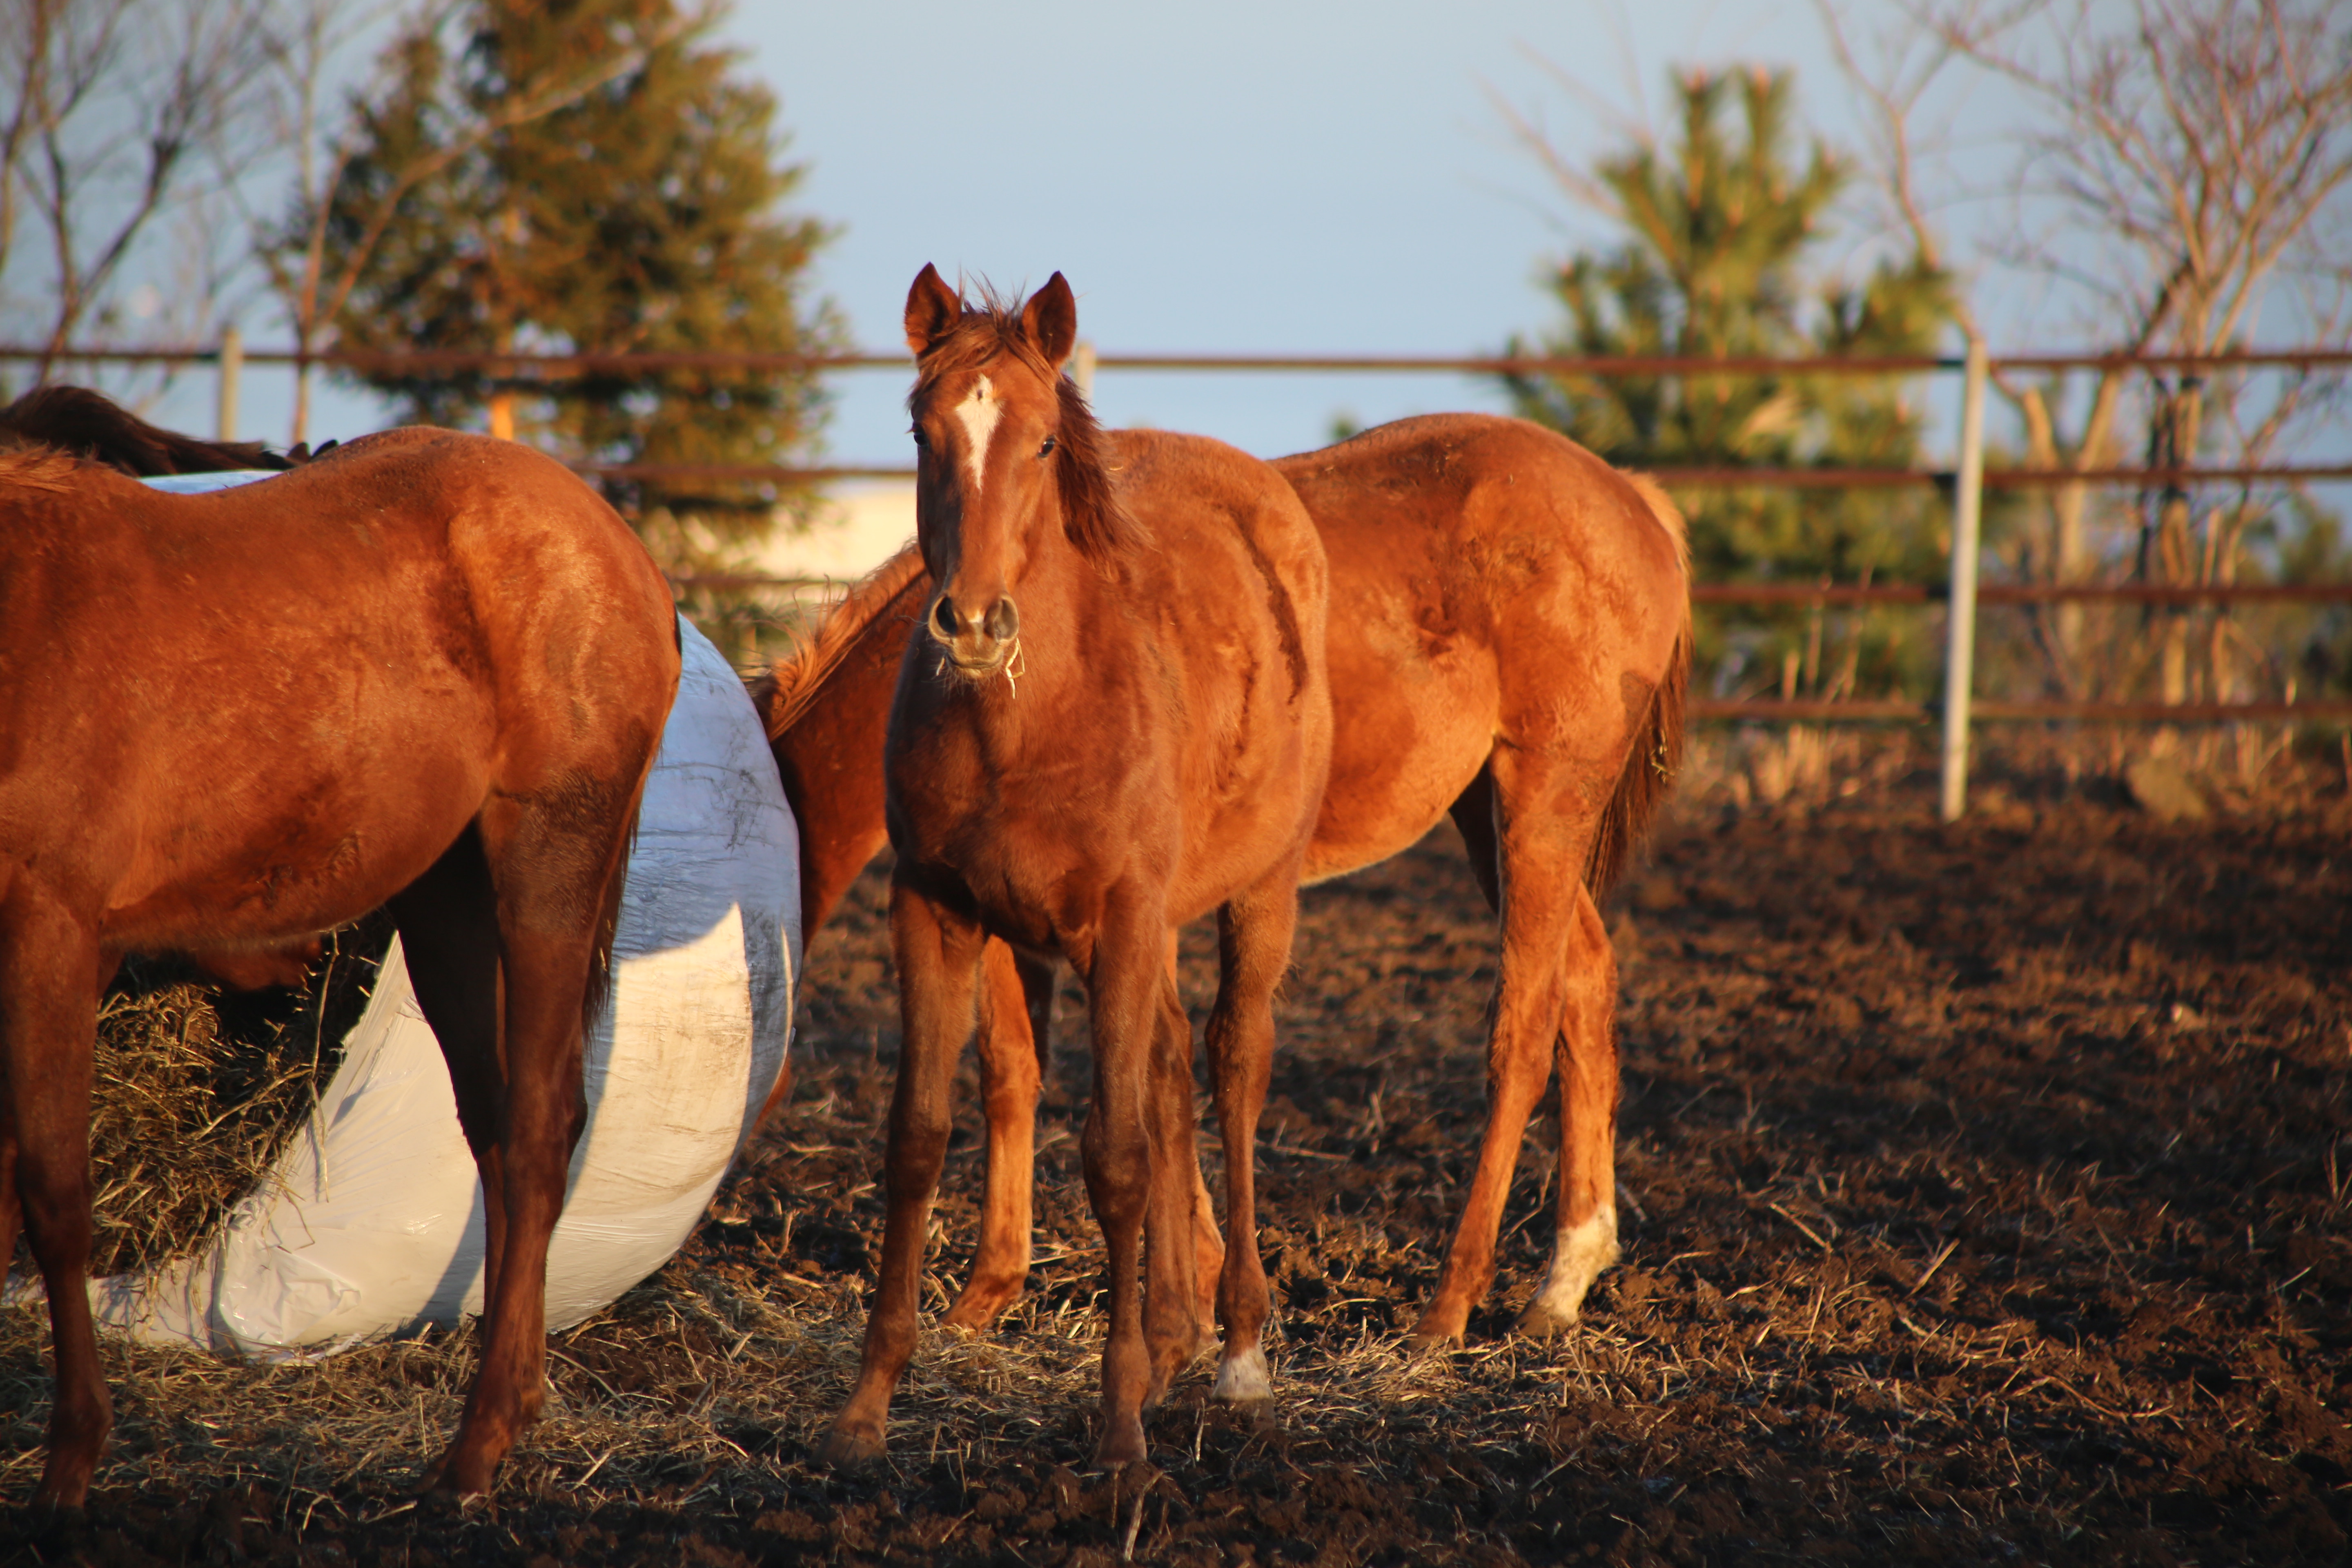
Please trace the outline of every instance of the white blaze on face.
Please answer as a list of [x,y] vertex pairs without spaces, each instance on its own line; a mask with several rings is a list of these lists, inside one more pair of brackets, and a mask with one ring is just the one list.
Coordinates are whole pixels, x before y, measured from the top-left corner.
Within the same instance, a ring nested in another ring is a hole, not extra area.
[[982,489],[988,451],[1002,405],[993,398],[991,380],[984,374],[977,378],[968,397],[954,410],[967,435],[966,464],[972,490],[976,495]]

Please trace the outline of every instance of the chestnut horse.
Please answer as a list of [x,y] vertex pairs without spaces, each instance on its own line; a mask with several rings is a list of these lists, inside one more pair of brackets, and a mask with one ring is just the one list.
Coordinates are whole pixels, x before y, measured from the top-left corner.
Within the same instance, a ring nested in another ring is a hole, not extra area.
[[1323,660],[1327,569],[1313,527],[1293,491],[1263,462],[1197,437],[1102,433],[1061,367],[1076,344],[1076,303],[1059,272],[1018,310],[990,299],[972,309],[928,266],[910,289],[904,324],[919,369],[909,405],[918,452],[918,541],[935,591],[901,658],[883,756],[888,833],[897,854],[890,908],[905,1032],[888,1127],[885,1247],[857,1383],[822,1447],[828,1462],[851,1465],[880,1455],[889,1397],[912,1352],[928,1216],[945,1154],[953,1066],[972,1029],[983,946],[992,938],[1071,962],[1088,989],[1095,1075],[1082,1148],[1089,1198],[1107,1241],[1110,1325],[1102,1362],[1104,1423],[1094,1463],[1111,1469],[1146,1458],[1141,1415],[1199,1347],[1191,1037],[1168,968],[1176,929],[1214,909],[1224,962],[1208,1041],[1227,1163],[1227,1235],[1216,1299],[1225,1334],[1216,1396],[1255,1400],[1269,1394],[1260,1335],[1270,1305],[1255,1234],[1251,1153],[1272,1059],[1272,994],[1289,955],[1299,875],[1329,762],[1329,701]]
[[456,1440],[430,1474],[436,1485],[477,1494],[542,1401],[544,1258],[583,1119],[582,1028],[601,994],[629,835],[680,668],[674,609],[661,576],[620,518],[560,465],[509,442],[408,429],[366,438],[267,482],[203,496],[162,495],[104,465],[37,446],[0,452],[8,569],[0,577],[0,1259],[26,1232],[49,1301],[57,1376],[41,1503],[79,1508],[112,1418],[96,1354],[86,1281],[90,1237],[88,1131],[96,997],[128,952],[268,952],[388,904],[399,928],[420,1005],[440,1040],[487,1198],[486,1349]]
[[[1489,1047],[1487,1121],[1475,1173],[1439,1283],[1414,1331],[1423,1341],[1455,1340],[1492,1283],[1498,1224],[1527,1121],[1557,1061],[1562,1079],[1557,1241],[1547,1279],[1519,1326],[1540,1334],[1575,1321],[1590,1284],[1614,1257],[1615,963],[1597,908],[1653,813],[1678,757],[1691,636],[1683,520],[1663,492],[1553,433],[1515,419],[1457,414],[1400,420],[1335,447],[1276,461],[1320,529],[1330,561],[1334,757],[1305,876],[1333,878],[1400,852],[1451,811],[1482,889],[1501,917],[1503,949]],[[753,682],[785,787],[803,828],[803,911],[813,934],[884,838],[880,748],[897,650],[930,590],[920,556],[908,551],[886,564],[837,607],[804,651]],[[979,1257],[945,1322],[982,1330],[1020,1293],[1029,1260],[1032,1142],[1048,979],[1032,972],[1026,995],[1013,955],[991,944],[979,1045],[988,1126],[988,1185]]]

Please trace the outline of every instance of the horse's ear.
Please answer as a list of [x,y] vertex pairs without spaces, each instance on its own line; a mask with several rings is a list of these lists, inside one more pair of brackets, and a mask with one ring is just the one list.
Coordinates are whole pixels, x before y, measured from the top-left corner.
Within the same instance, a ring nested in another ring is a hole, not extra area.
[[1073,292],[1063,275],[1057,270],[1026,304],[1022,314],[1023,331],[1050,366],[1058,370],[1069,357],[1076,342],[1076,309]]
[[962,302],[958,293],[945,283],[934,266],[928,263],[911,285],[905,310],[904,329],[908,345],[919,357],[956,327],[962,314]]

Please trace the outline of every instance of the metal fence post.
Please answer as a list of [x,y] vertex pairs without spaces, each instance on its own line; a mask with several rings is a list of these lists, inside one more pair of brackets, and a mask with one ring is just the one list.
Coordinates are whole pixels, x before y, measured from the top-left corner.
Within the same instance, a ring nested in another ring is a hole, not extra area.
[[1940,816],[1945,822],[1956,821],[1965,811],[1969,752],[1979,545],[1983,453],[1983,422],[1988,359],[1984,342],[1971,336],[1966,356],[1961,434],[1951,546],[1945,703],[1943,720]]
[[217,361],[218,378],[216,419],[217,439],[227,443],[237,438],[239,382],[244,354],[240,330],[233,324],[224,328]]

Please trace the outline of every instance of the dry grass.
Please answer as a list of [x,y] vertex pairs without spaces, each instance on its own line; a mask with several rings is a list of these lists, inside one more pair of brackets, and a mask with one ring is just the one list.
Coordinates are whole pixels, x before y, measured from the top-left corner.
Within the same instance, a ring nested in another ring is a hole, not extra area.
[[391,931],[380,919],[334,934],[308,987],[235,996],[173,968],[131,963],[100,1005],[94,1066],[91,1151],[96,1234],[92,1272],[102,1277],[147,1268],[201,1247],[236,1202],[256,1188],[335,1069],[343,1037],[360,1015]]
[[[1504,1337],[1546,1262],[1552,1135],[1538,1118],[1507,1205],[1499,1283],[1461,1352],[1414,1356],[1402,1346],[1472,1162],[1494,942],[1451,837],[1307,899],[1261,1161],[1278,1401],[1264,1421],[1207,1405],[1202,1367],[1150,1422],[1158,1474],[1116,1484],[1078,1475],[1093,1442],[1099,1253],[1076,1164],[1084,1051],[1071,995],[1039,1129],[1039,1268],[1012,1322],[977,1341],[927,1332],[893,1415],[890,1464],[866,1479],[827,1476],[808,1457],[853,1374],[879,1227],[878,1157],[897,1034],[878,882],[863,882],[815,951],[801,1006],[800,1086],[679,1258],[604,1314],[551,1342],[551,1415],[523,1440],[496,1508],[410,1507],[407,1489],[455,1425],[475,1342],[468,1331],[365,1349],[313,1367],[252,1368],[110,1344],[122,1433],[101,1475],[91,1563],[272,1560],[372,1564],[793,1561],[1109,1563],[1126,1542],[1148,1563],[1950,1562],[2340,1563],[2352,1510],[2352,1151],[2345,1053],[2352,1015],[2350,805],[2340,793],[2179,827],[2013,775],[2004,805],[1945,830],[1918,788],[1681,816],[1612,916],[1625,965],[1620,1194],[1627,1258],[1597,1286],[1587,1322],[1550,1344]],[[0,1315],[0,1497],[29,1489],[46,1399],[37,1319]],[[974,1235],[981,1163],[966,1081],[925,1305],[937,1311]],[[1187,995],[1203,994],[1204,944],[1185,947]]]

